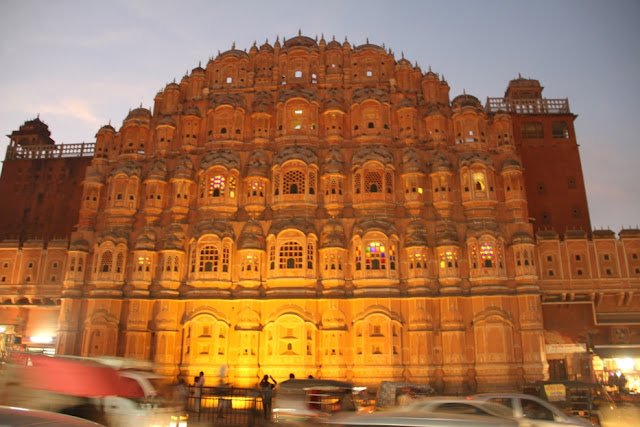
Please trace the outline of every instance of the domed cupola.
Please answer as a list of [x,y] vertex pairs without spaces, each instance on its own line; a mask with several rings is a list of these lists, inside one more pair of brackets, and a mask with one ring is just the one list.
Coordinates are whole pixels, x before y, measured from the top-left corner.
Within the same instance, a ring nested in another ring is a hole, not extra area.
[[245,250],[249,249],[258,250],[264,250],[265,244],[264,232],[258,222],[252,220],[247,221],[242,230],[238,239],[237,246],[237,250]]
[[142,250],[143,251],[151,251],[155,250],[156,235],[154,231],[149,227],[145,227],[139,235],[136,240],[134,245],[134,249],[138,251]]
[[288,50],[296,48],[317,49],[318,47],[316,40],[306,36],[302,36],[301,31],[299,31],[298,36],[292,38],[288,40],[284,39],[283,44],[283,50]]
[[273,47],[268,43],[268,39],[264,44],[261,45],[259,49],[260,53],[265,53],[269,54],[273,53]]
[[418,153],[412,149],[409,149],[404,152],[402,160],[402,169],[404,173],[418,173],[422,172],[422,163]]
[[323,163],[323,174],[344,174],[344,159],[341,151],[334,147],[331,147],[325,155]]
[[451,171],[453,166],[449,159],[444,154],[440,152],[436,152],[433,156],[430,163],[432,171],[436,172],[441,171],[447,172]]
[[452,102],[452,108],[455,112],[455,110],[461,110],[466,108],[470,108],[478,110],[481,112],[483,111],[482,105],[478,99],[474,96],[465,93],[454,98]]
[[199,118],[202,118],[200,111],[197,106],[193,105],[191,105],[184,111],[183,116],[191,116]]
[[133,110],[131,110],[123,122],[123,124],[131,124],[131,123],[140,125],[145,124],[149,124],[151,120],[152,116],[151,112],[148,108],[140,107]]
[[235,169],[239,171],[240,164],[240,160],[238,156],[235,151],[229,150],[225,150],[221,150],[209,151],[204,157],[201,162],[200,166],[201,170],[205,171],[214,166],[222,166],[229,170]]
[[247,162],[246,171],[246,175],[249,177],[257,176],[262,177],[267,177],[269,169],[268,158],[266,154],[263,150],[258,149],[252,152],[249,157]]
[[173,178],[178,179],[184,179],[191,180],[193,177],[194,168],[191,160],[188,156],[184,156],[179,158],[173,171]]
[[324,226],[322,230],[321,237],[320,248],[345,248],[345,235],[344,230],[342,224],[338,220],[334,219],[330,219]]
[[427,232],[425,227],[423,223],[417,220],[412,220],[407,226],[405,232],[405,247],[427,247],[427,237],[426,239]]
[[165,162],[161,159],[157,159],[149,170],[146,175],[146,180],[156,180],[165,181],[167,177],[167,166]]

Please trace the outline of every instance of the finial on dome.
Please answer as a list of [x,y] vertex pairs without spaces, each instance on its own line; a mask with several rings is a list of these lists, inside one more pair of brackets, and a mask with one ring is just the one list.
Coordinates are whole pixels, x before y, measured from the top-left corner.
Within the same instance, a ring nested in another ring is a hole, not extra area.
[[429,65],[428,70],[430,72],[432,72],[431,65]]
[[236,47],[235,40],[232,44],[232,49],[233,51]]
[[369,44],[369,39],[367,36],[366,40],[366,44]]
[[301,36],[301,29],[299,29],[298,34],[298,36]]
[[466,95],[466,89],[463,88],[463,94]]
[[518,78],[521,79],[522,77],[520,73],[518,73]]
[[332,36],[332,41],[335,41],[335,35]]

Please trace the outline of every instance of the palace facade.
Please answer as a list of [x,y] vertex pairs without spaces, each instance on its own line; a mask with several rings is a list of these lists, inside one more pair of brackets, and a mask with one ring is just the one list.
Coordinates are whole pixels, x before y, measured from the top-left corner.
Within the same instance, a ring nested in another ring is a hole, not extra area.
[[592,231],[572,115],[566,99],[544,99],[539,81],[520,77],[510,82],[504,97],[488,99],[485,105],[469,93],[452,97],[445,77],[422,69],[381,46],[312,39],[301,34],[286,41],[252,46],[248,52],[232,48],[157,93],[153,108],[132,109],[118,130],[108,124],[97,131],[95,144],[56,145],[40,118],[28,121],[12,134],[0,181],[0,197],[5,202],[0,219],[0,318],[6,347],[48,348],[35,337],[54,337],[49,347],[58,354],[125,357],[153,361],[159,374],[190,379],[201,371],[213,378],[227,366],[225,380],[239,386],[254,386],[262,375],[335,378],[375,387],[382,379],[430,383],[441,393],[521,388],[525,383],[550,378],[590,379],[607,368],[596,352],[636,350],[639,344],[640,229]]

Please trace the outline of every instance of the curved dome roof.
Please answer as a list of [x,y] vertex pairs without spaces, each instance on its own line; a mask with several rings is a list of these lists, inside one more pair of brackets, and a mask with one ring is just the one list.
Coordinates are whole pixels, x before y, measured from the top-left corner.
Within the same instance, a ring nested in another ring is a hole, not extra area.
[[452,102],[452,108],[474,107],[482,110],[482,105],[478,99],[474,96],[467,94],[462,94],[454,98]]

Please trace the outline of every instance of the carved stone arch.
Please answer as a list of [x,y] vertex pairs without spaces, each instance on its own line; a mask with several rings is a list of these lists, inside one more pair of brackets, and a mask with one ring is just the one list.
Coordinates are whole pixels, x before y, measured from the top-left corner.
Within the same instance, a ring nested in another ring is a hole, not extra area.
[[244,307],[238,314],[236,323],[235,330],[253,330],[258,331],[262,330],[262,324],[260,320],[260,315],[254,310],[249,307]]
[[398,325],[402,326],[403,320],[398,314],[386,307],[381,305],[373,305],[366,308],[366,309],[354,316],[352,324],[355,324],[363,321],[372,316],[376,315],[380,315],[387,318],[391,321],[398,324]]
[[408,331],[431,331],[434,329],[433,320],[431,314],[425,310],[423,306],[419,305],[410,315],[408,321]]
[[347,330],[346,317],[344,313],[339,309],[334,306],[327,310],[323,313],[320,326],[322,330]]
[[269,324],[270,325],[287,316],[291,316],[299,318],[303,323],[313,325],[314,328],[317,328],[316,321],[313,314],[306,311],[302,308],[296,305],[292,304],[288,304],[281,307],[277,310],[269,315],[264,324],[266,328]]
[[226,314],[223,313],[213,307],[207,306],[200,306],[189,312],[185,313],[180,323],[184,325],[190,322],[201,316],[207,316],[211,317],[217,321],[224,323],[228,328],[231,324]]
[[502,323],[512,328],[514,327],[513,320],[510,313],[503,309],[499,307],[495,306],[490,306],[479,312],[474,315],[473,320],[474,327],[489,323]]

